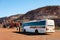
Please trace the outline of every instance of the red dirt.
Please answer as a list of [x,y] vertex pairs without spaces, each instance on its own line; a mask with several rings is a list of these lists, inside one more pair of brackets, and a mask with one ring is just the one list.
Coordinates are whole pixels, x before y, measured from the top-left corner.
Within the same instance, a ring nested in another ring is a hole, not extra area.
[[32,35],[34,34],[30,35],[19,33],[14,33],[16,30],[17,32],[16,28],[11,29],[7,29],[6,27],[6,29],[2,28],[0,28],[0,40],[60,40],[60,30],[56,30],[56,32],[54,33],[47,33],[47,35],[43,35],[39,34],[40,35],[36,34],[38,35]]

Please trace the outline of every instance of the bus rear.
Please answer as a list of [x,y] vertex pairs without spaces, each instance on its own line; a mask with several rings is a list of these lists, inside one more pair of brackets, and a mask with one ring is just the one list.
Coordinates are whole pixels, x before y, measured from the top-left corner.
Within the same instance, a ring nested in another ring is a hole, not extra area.
[[49,32],[55,32],[55,27],[54,20],[46,20],[46,31]]

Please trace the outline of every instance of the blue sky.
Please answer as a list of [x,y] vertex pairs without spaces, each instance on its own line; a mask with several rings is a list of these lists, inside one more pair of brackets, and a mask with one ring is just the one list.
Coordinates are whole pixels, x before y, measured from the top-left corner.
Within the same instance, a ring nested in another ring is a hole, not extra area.
[[35,9],[42,7],[52,5],[50,6],[55,5],[59,5],[60,7],[60,0],[0,0],[0,17],[10,16],[11,15],[20,14],[24,14],[29,11]]

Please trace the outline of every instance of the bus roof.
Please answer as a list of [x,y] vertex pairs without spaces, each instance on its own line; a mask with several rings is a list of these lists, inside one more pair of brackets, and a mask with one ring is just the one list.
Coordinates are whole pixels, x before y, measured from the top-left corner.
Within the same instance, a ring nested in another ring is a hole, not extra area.
[[42,20],[35,20],[26,22],[22,22],[24,23],[35,22],[43,21],[50,20],[52,19],[44,19]]

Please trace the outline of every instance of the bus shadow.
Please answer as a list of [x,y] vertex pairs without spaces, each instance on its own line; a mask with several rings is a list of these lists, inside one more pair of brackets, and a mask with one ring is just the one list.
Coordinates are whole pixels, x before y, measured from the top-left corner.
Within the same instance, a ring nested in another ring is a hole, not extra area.
[[13,33],[21,34],[26,35],[31,35],[29,36],[36,35],[50,35],[46,33],[36,33],[32,32],[34,33],[30,32],[27,32],[23,33],[25,32],[20,32],[14,31]]

